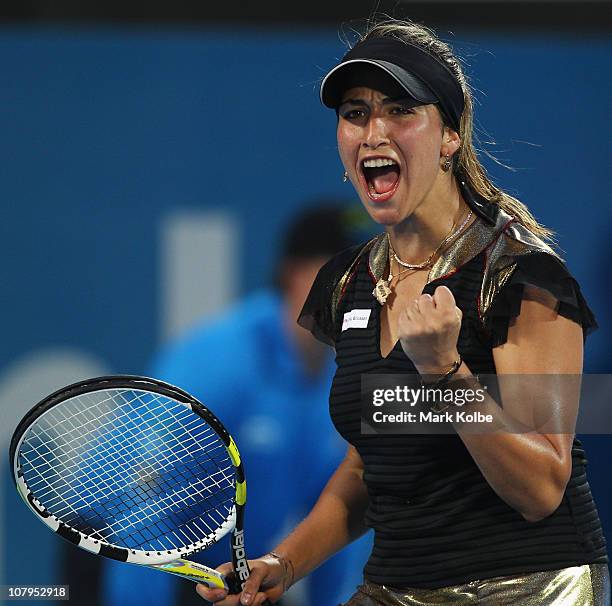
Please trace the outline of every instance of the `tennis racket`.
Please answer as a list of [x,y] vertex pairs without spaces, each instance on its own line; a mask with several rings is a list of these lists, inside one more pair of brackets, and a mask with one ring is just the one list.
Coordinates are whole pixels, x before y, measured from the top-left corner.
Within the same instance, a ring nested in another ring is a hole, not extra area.
[[[246,501],[246,484],[243,466],[235,442],[217,417],[196,399],[181,389],[157,380],[134,376],[110,376],[90,379],[70,385],[48,396],[28,412],[17,427],[10,444],[10,458],[17,490],[30,510],[53,531],[83,549],[116,560],[147,566],[213,587],[239,593],[250,574],[245,548],[243,520]],[[230,532],[233,574],[225,576],[212,569],[184,558],[189,555],[213,545]]]

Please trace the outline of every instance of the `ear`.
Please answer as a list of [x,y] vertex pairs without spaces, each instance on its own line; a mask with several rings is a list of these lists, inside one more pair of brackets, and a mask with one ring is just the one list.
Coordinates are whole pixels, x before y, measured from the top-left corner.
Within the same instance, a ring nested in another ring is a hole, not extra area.
[[441,147],[440,152],[441,157],[446,156],[452,157],[456,153],[459,148],[461,144],[461,140],[459,134],[449,127],[445,126],[443,132]]

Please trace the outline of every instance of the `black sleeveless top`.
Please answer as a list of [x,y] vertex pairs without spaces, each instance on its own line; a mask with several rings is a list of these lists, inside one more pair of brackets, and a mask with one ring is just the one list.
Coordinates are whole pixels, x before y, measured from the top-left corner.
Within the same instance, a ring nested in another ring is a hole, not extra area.
[[[320,339],[335,346],[337,367],[330,395],[330,415],[340,434],[357,449],[364,463],[364,480],[370,497],[365,523],[375,531],[374,548],[364,570],[366,580],[393,588],[435,588],[499,576],[556,569],[576,565],[607,562],[605,541],[585,473],[586,459],[579,440],[574,440],[572,451],[573,470],[561,504],[553,514],[536,523],[529,522],[497,496],[483,476],[458,435],[361,435],[360,394],[362,373],[417,373],[415,368],[398,343],[386,359],[380,356],[380,306],[371,293],[387,262],[386,238],[380,237],[361,247],[341,253],[321,269],[298,321]],[[423,292],[432,294],[438,285],[448,285],[464,315],[457,348],[473,373],[495,373],[492,349],[506,341],[509,320],[519,314],[523,288],[528,283],[550,291],[559,301],[559,313],[581,324],[586,334],[597,325],[574,279],[551,249],[501,211],[492,208],[492,216],[480,216],[433,267]],[[371,309],[367,327],[341,330],[345,312]]]

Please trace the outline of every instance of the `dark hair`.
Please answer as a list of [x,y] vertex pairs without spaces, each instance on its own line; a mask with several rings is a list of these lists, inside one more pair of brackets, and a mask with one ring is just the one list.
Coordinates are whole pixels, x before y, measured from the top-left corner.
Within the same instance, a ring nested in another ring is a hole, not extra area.
[[361,205],[331,200],[317,200],[300,212],[292,219],[284,230],[273,281],[276,287],[282,289],[282,273],[288,262],[305,260],[331,258],[343,250],[368,240],[373,235],[374,225],[363,211]]
[[359,232],[359,226],[355,220],[354,207],[332,203],[323,204],[319,203],[302,211],[289,223],[284,234],[280,255],[282,259],[304,259],[320,257],[330,257],[358,242]]

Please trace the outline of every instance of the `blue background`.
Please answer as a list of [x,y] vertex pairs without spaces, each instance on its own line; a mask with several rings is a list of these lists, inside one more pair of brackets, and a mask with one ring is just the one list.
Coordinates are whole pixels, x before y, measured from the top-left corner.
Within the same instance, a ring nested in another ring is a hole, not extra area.
[[[238,273],[242,295],[268,282],[280,228],[296,210],[318,195],[353,196],[341,179],[342,169],[335,148],[335,116],[318,103],[317,81],[344,51],[335,29],[200,29],[57,27],[4,27],[0,32],[0,183],[2,266],[0,373],[34,351],[65,346],[93,354],[116,373],[142,373],[159,343],[160,290],[159,227],[164,216],[175,208],[216,210],[230,215],[239,226],[239,264],[227,270]],[[513,172],[485,160],[497,182],[527,203],[538,218],[556,231],[565,256],[602,326],[588,341],[586,368],[592,371],[611,371],[609,344],[611,336],[608,268],[612,260],[610,191],[611,87],[608,76],[612,44],[611,38],[579,38],[552,34],[496,35],[464,30],[447,37],[466,58],[477,94],[477,120],[487,131],[480,145],[517,169]],[[5,483],[4,537],[5,583],[54,581],[56,538],[34,521]],[[612,490],[609,479],[610,439],[587,438],[592,484],[609,538],[612,530]],[[31,540],[40,545],[35,553],[25,544]]]

